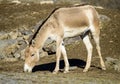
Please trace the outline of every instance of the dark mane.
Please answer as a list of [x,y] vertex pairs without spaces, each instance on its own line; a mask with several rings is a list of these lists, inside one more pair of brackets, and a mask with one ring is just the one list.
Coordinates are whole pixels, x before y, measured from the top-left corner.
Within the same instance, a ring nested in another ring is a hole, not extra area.
[[47,16],[40,26],[38,28],[30,40],[29,45],[33,44],[32,43],[32,40],[35,39],[36,36],[41,28],[48,19],[49,17],[50,19],[50,17],[54,12],[60,8],[60,7],[53,9],[51,13]]

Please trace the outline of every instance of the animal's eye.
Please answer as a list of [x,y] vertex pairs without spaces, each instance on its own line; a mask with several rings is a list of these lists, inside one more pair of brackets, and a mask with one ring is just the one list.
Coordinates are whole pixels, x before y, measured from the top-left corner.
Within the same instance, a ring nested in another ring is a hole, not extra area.
[[36,54],[32,54],[31,57],[35,55]]

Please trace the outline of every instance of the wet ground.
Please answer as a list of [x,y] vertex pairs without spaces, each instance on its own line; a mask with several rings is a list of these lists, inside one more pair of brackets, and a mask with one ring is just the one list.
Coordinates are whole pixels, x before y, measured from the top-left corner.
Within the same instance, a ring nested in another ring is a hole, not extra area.
[[[55,55],[51,55],[46,57],[41,58],[40,61],[37,66],[33,69],[33,73],[24,73],[23,70],[24,61],[21,60],[19,61],[10,62],[3,60],[0,61],[0,84],[42,84],[62,84],[60,83],[67,84],[116,84],[120,84],[120,73],[113,70],[106,69],[108,70],[105,71],[101,70],[100,67],[99,59],[95,48],[94,42],[91,38],[91,40],[94,46],[93,56],[92,60],[92,64],[90,69],[88,72],[84,73],[82,72],[84,67],[86,63],[86,55],[87,55],[85,47],[82,41],[76,43],[71,45],[67,45],[66,47],[69,60],[71,68],[69,73],[66,74],[62,73],[64,64],[64,63],[61,57],[61,71],[57,74],[53,74],[51,73],[53,70],[55,66]],[[46,5],[28,4],[22,4],[18,5],[12,4],[0,4],[0,30],[3,31],[11,31],[17,28],[30,28],[36,24],[39,20],[43,20],[48,13],[54,8],[59,5],[50,5],[46,6]],[[119,31],[120,23],[120,10],[114,9],[97,9],[100,14],[102,14],[106,15],[112,19],[108,22],[104,22],[103,24],[103,28],[101,30],[101,40],[100,38],[101,44],[101,49],[103,58],[110,57],[118,59],[120,59],[120,54],[119,50],[120,46],[120,35]]]

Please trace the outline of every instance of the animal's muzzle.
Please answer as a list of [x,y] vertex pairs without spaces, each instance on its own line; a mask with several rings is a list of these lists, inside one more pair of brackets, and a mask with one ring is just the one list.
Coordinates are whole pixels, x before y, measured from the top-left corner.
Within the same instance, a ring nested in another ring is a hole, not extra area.
[[24,72],[32,72],[32,68],[34,68],[26,64],[24,64]]

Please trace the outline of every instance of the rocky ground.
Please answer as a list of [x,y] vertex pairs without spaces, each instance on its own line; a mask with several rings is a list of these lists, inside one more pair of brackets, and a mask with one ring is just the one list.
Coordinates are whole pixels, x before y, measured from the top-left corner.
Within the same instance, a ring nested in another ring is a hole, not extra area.
[[4,4],[0,4],[0,56],[0,84],[41,84],[39,83],[46,84],[62,84],[60,83],[67,84],[115,84],[119,84],[120,82],[120,54],[119,49],[120,39],[119,35],[120,35],[119,31],[120,21],[120,10],[114,9],[97,9],[97,10],[101,16],[101,40],[100,38],[101,43],[102,55],[105,61],[107,67],[107,71],[103,71],[100,69],[100,65],[98,55],[97,55],[93,39],[91,39],[92,42],[94,46],[94,50],[93,55],[91,68],[90,68],[89,72],[85,73],[82,72],[86,62],[86,50],[84,45],[81,40],[73,42],[67,45],[66,44],[67,53],[68,55],[71,68],[70,67],[70,72],[66,74],[62,73],[64,64],[62,57],[61,60],[61,70],[58,74],[54,75],[51,73],[55,66],[55,55],[50,55],[44,54],[44,57],[41,58],[40,61],[37,66],[33,69],[33,73],[25,73],[23,72],[24,58],[23,54],[25,46],[25,40],[29,38],[36,30],[41,23],[50,12],[52,10],[56,7],[61,6],[67,6],[70,4],[54,5],[43,5],[30,3],[20,4],[6,3],[8,4],[2,3]]

